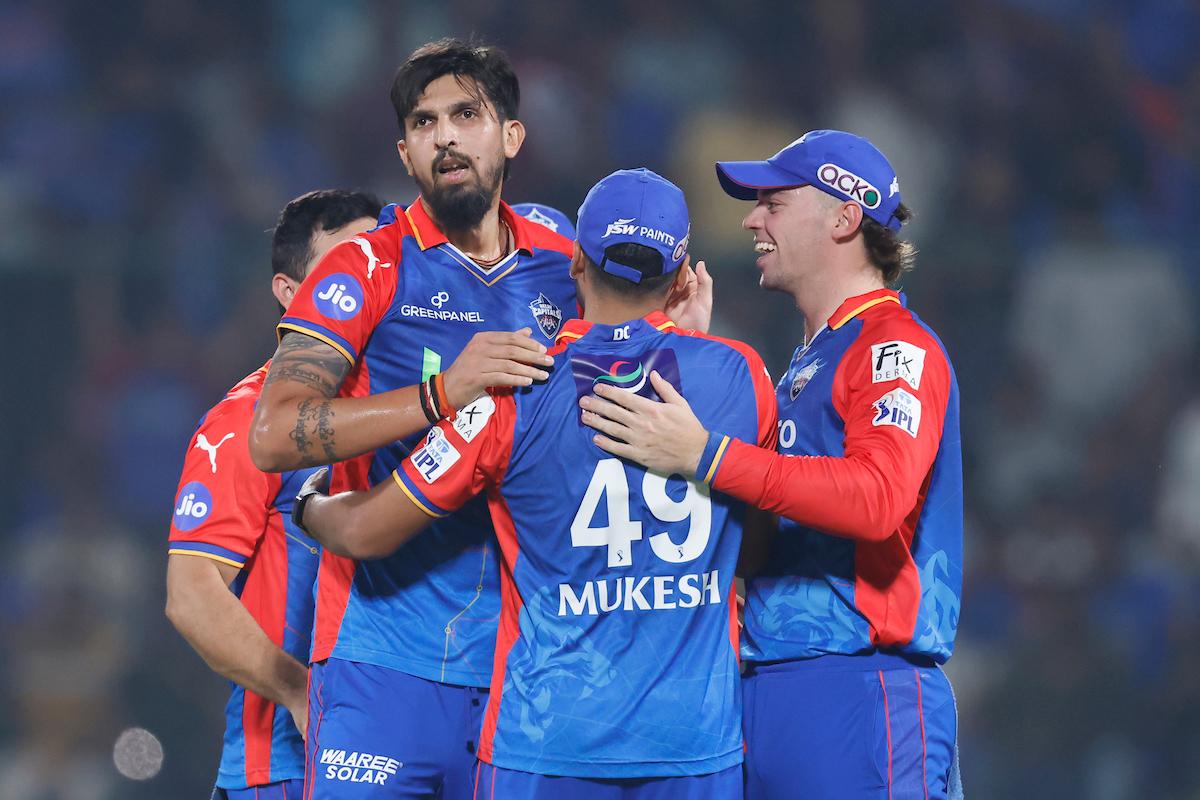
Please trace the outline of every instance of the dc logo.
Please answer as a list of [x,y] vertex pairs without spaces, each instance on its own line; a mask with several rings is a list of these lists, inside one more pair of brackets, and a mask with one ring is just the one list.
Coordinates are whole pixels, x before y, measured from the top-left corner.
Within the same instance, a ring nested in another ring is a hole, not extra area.
[[213,505],[212,496],[208,489],[200,482],[189,482],[181,488],[175,507],[173,520],[176,528],[182,531],[190,531],[204,522],[210,515]]
[[449,299],[449,294],[445,291],[440,291],[430,299],[431,304],[435,307],[440,309]]
[[361,309],[363,302],[363,292],[358,282],[347,273],[335,273],[330,275],[317,286],[314,292],[314,305],[321,314],[334,320],[348,320],[357,315]]

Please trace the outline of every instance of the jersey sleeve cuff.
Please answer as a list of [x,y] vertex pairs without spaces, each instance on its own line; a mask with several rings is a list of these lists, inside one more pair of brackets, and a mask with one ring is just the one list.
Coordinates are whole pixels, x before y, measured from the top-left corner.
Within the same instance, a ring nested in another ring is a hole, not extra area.
[[184,555],[205,557],[240,569],[245,565],[247,558],[239,553],[217,545],[201,542],[173,541],[169,543],[168,555]]
[[405,472],[402,466],[393,471],[392,477],[403,492],[421,511],[433,518],[442,518],[448,515],[450,511],[442,508],[429,500]]
[[277,337],[281,340],[288,331],[296,331],[313,337],[331,346],[345,357],[354,366],[358,357],[355,348],[344,338],[330,329],[307,320],[285,316],[277,326]]
[[730,439],[728,435],[712,432],[709,436],[708,441],[701,455],[695,475],[694,480],[701,483],[709,484],[717,472],[727,450]]

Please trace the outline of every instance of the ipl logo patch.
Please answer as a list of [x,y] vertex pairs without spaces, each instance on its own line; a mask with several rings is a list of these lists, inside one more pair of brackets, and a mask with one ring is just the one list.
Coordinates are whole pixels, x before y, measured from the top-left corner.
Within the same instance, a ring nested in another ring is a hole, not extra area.
[[539,328],[547,338],[553,339],[562,324],[562,311],[540,291],[537,299],[530,303],[529,307]]
[[333,273],[325,278],[316,288],[313,293],[313,301],[316,308],[322,315],[335,320],[348,320],[360,313],[363,303],[363,293],[360,285],[351,275],[344,273]]
[[624,390],[655,401],[660,399],[649,380],[650,371],[656,371],[677,389],[681,389],[678,363],[674,352],[670,350],[651,350],[640,354],[621,355],[615,354],[576,354],[571,359],[571,367],[579,398],[593,393],[595,387],[605,385]]

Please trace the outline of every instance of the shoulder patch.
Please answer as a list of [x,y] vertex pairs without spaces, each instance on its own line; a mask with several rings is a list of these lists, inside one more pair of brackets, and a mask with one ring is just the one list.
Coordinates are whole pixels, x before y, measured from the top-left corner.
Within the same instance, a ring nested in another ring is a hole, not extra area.
[[871,350],[871,360],[872,382],[877,383],[901,379],[908,383],[913,389],[919,389],[925,360],[926,350],[904,341],[895,340],[872,345]]
[[496,405],[494,399],[486,394],[458,411],[453,421],[453,429],[469,444],[484,428],[496,410]]
[[871,424],[876,427],[888,425],[899,428],[915,439],[919,430],[921,418],[921,403],[919,399],[901,387],[897,387],[876,400],[873,405],[875,412]]
[[429,432],[422,447],[416,451],[410,456],[410,460],[413,465],[420,473],[427,483],[431,484],[447,472],[459,459],[461,455],[457,449],[447,440],[441,428],[435,426]]

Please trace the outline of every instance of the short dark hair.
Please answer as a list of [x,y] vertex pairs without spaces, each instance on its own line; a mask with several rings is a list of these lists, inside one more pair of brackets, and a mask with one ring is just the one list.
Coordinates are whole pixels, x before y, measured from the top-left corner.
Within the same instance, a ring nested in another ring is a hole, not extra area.
[[291,200],[282,210],[273,233],[271,258],[273,274],[283,274],[297,281],[303,281],[306,267],[312,256],[312,241],[315,233],[335,230],[359,218],[378,218],[382,208],[381,201],[372,194],[355,191],[337,189],[312,191]]
[[455,38],[444,38],[423,45],[413,52],[399,67],[393,80],[390,96],[400,128],[404,131],[405,121],[414,108],[420,96],[431,82],[445,75],[453,75],[467,89],[463,79],[471,79],[496,111],[501,122],[517,118],[520,96],[519,81],[506,54],[498,48],[486,45],[474,39],[467,41]]
[[[912,243],[900,238],[898,233],[868,217],[864,216],[860,228],[867,253],[871,263],[881,271],[886,287],[895,288],[902,275],[914,268],[917,249]],[[894,217],[903,225],[912,218],[912,211],[901,202],[894,213]]]
[[643,274],[642,280],[637,283],[617,275],[605,271],[585,254],[583,256],[596,284],[616,295],[630,298],[651,295],[664,290],[676,277],[675,269],[662,275],[663,255],[654,248],[638,243],[627,242],[609,246],[604,252],[607,261],[615,262],[632,268]]

